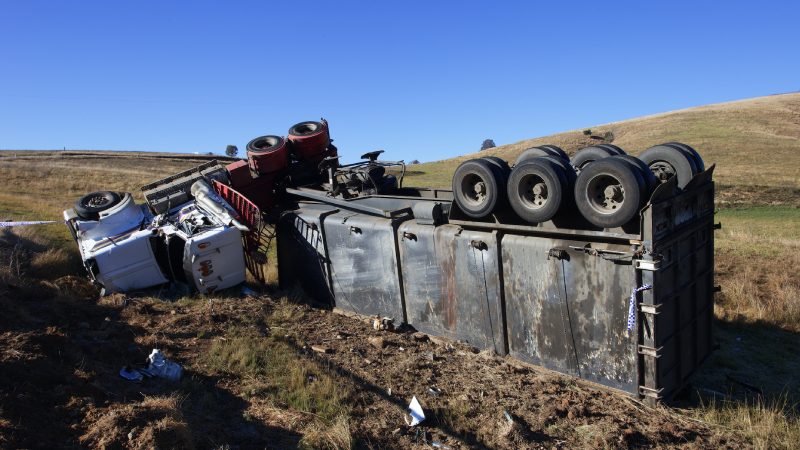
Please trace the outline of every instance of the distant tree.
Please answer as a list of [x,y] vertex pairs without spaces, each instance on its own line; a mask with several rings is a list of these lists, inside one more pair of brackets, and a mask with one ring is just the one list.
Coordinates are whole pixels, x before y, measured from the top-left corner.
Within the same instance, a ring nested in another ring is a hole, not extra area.
[[206,155],[211,156],[215,155],[214,154],[214,153],[209,151],[209,152],[206,153]]
[[420,164],[420,161],[415,159],[411,161],[410,160],[409,165]]
[[614,138],[614,136],[613,132],[609,131],[608,131],[603,134],[603,139],[608,142],[613,142]]
[[485,150],[496,147],[496,146],[495,142],[491,139],[487,139],[483,141],[481,148],[482,151]]
[[237,146],[233,145],[227,145],[225,152],[226,155],[230,157],[234,157],[238,154],[238,150]]
[[585,129],[584,131],[583,129],[583,134],[587,136],[593,135],[592,134],[592,130],[590,129]]

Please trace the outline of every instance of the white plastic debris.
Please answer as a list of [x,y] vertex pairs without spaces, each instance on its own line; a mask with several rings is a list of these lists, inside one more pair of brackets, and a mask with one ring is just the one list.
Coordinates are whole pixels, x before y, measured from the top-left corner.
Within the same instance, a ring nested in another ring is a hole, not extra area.
[[420,404],[415,396],[414,396],[408,407],[408,411],[411,416],[411,421],[408,426],[414,426],[420,423],[425,420],[425,415],[423,410]]
[[258,293],[252,289],[246,286],[242,286],[241,291],[241,295],[248,297],[257,297]]
[[130,381],[138,382],[143,379],[143,375],[138,371],[134,369],[129,366],[125,366],[120,370],[119,375],[124,378]]
[[159,349],[153,349],[151,353],[148,357],[148,362],[149,364],[147,370],[150,375],[175,381],[179,380],[181,378],[183,369],[179,364],[165,358]]

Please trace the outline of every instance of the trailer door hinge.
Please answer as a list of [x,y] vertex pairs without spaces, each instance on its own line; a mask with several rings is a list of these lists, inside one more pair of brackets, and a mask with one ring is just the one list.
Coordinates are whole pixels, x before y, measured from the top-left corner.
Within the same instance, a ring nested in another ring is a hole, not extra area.
[[656,271],[660,269],[661,265],[661,260],[643,259],[634,259],[635,268],[638,270]]
[[569,246],[570,249],[582,252],[591,256],[597,256],[609,260],[628,260],[633,258],[634,252],[624,252],[612,250],[600,249],[591,248],[591,244],[587,244],[584,246]]

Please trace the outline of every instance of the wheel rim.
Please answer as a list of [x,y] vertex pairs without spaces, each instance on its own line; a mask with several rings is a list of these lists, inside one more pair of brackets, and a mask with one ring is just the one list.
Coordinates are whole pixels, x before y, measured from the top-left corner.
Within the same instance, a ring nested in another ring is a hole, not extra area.
[[486,202],[487,196],[487,185],[484,179],[476,174],[472,173],[463,178],[461,184],[461,189],[467,202],[471,206],[479,206]]
[[596,211],[602,214],[612,214],[616,212],[621,208],[625,201],[625,191],[623,185],[619,180],[612,176],[603,174],[605,175],[599,175],[590,180],[587,187],[588,204]]
[[676,175],[676,171],[674,167],[670,164],[664,161],[656,161],[648,165],[655,176],[661,183],[666,182],[670,178]]
[[545,207],[549,199],[549,192],[546,183],[542,177],[533,174],[523,177],[518,184],[518,195],[525,207],[532,210],[538,210]]
[[108,205],[111,203],[111,199],[107,198],[105,195],[99,194],[95,194],[97,195],[92,195],[84,199],[83,206],[89,208],[100,208]]

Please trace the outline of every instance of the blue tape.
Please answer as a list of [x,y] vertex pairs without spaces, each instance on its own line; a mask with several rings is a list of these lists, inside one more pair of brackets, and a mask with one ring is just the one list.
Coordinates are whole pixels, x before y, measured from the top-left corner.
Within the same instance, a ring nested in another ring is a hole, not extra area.
[[636,321],[636,294],[639,292],[652,289],[652,285],[646,284],[644,285],[633,289],[630,296],[628,315],[627,326],[627,332],[630,333],[634,328]]
[[7,221],[5,222],[0,222],[0,228],[12,227],[23,226],[34,225],[47,224],[56,223],[56,221]]

